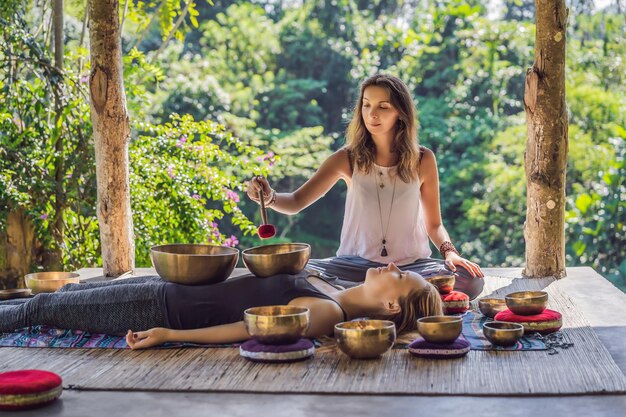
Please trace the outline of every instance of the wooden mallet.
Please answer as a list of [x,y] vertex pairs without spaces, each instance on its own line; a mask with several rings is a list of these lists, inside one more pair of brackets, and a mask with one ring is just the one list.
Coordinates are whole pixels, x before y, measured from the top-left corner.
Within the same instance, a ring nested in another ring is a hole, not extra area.
[[263,224],[258,228],[258,234],[261,239],[267,239],[273,237],[276,233],[276,229],[274,225],[267,223],[267,214],[264,199],[264,195],[263,190],[259,191],[259,196],[261,212],[262,220]]

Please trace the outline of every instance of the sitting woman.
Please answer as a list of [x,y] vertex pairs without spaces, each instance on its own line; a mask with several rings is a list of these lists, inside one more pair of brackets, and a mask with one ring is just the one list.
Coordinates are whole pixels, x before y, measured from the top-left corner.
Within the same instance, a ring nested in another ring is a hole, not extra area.
[[[332,334],[336,323],[364,316],[390,320],[396,323],[398,332],[414,329],[418,317],[442,314],[442,301],[436,288],[415,273],[402,271],[391,263],[384,267],[368,269],[363,284],[347,289],[340,289],[332,282],[303,272],[296,275],[277,275],[267,279],[260,279],[248,274],[213,285],[189,286],[166,282],[157,277],[143,277],[109,282],[85,284],[69,284],[54,293],[42,293],[29,300],[11,300],[0,303],[0,332],[9,332],[23,327],[43,325],[117,335],[125,334],[129,346],[134,349],[147,348],[168,342],[229,343],[250,339],[243,322],[243,313],[247,308],[270,305],[290,305],[306,307],[310,309],[310,326],[306,336],[313,337]],[[149,329],[142,331],[132,332],[128,329]]]
[[[343,223],[337,256],[328,260],[313,260],[308,264],[310,268],[351,281],[361,281],[366,269],[394,262],[403,270],[416,272],[424,277],[442,274],[456,274],[455,290],[463,291],[472,299],[478,296],[484,286],[482,269],[475,263],[460,256],[442,222],[440,208],[438,171],[434,152],[418,144],[416,110],[408,87],[399,78],[386,74],[378,74],[364,80],[346,135],[346,146],[328,157],[313,176],[294,192],[276,193],[265,178],[257,177],[248,182],[247,193],[250,199],[259,202],[259,193],[263,192],[269,207],[278,212],[286,214],[296,214],[322,197],[342,178],[348,186]],[[430,258],[429,238],[441,253],[443,260]]]

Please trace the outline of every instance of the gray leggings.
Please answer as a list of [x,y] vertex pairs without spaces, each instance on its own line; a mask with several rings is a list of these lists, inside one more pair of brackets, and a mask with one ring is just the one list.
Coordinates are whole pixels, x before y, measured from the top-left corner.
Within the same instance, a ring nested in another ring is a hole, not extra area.
[[41,293],[30,299],[0,302],[0,332],[10,332],[20,328],[36,325],[45,325],[68,329],[82,330],[113,335],[124,335],[128,329],[139,330],[167,326],[159,297],[160,291],[165,282],[159,277],[140,277],[114,281],[80,284],[68,284],[55,293]]
[[[325,259],[314,259],[309,261],[307,267],[316,271],[333,276],[340,277],[338,284],[350,287],[364,280],[366,272],[368,268],[385,266],[385,264],[370,261],[366,259],[356,256],[342,256]],[[428,258],[419,259],[410,264],[399,266],[400,270],[416,272],[425,278],[443,273],[450,274],[451,270],[446,266],[443,260]],[[475,278],[463,267],[457,266],[457,270],[454,274],[456,278],[454,290],[464,292],[472,299],[476,298],[482,291],[484,284],[483,278]]]

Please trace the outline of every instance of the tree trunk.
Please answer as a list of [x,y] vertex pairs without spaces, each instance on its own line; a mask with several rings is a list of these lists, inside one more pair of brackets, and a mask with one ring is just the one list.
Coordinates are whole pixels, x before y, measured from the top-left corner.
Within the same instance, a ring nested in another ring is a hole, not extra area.
[[23,276],[33,271],[31,270],[36,254],[36,241],[33,224],[30,221],[22,209],[18,209],[9,213],[7,217],[7,228],[2,232],[0,232],[0,289],[24,288]]
[[567,11],[563,0],[536,0],[536,35],[535,58],[533,66],[527,70],[524,100],[527,124],[527,139],[525,155],[525,166],[527,186],[527,211],[524,232],[526,244],[526,266],[522,275],[530,277],[566,276],[565,263],[564,214],[565,206],[565,185],[568,144],[568,129],[567,110],[565,98],[565,60]]
[[[66,203],[64,184],[65,177],[64,152],[64,138],[62,129],[59,130],[58,135],[55,139],[55,186],[54,215],[51,230],[55,244],[43,252],[42,262],[45,270],[54,271],[63,271],[63,266],[62,249],[64,242],[64,234],[65,230],[64,215]],[[61,73],[63,72],[64,44],[63,0],[54,0],[53,9],[53,33],[55,64],[56,69]],[[62,92],[56,86],[53,90],[55,106],[55,125],[59,126],[59,120],[63,110],[63,104],[60,95]]]
[[90,105],[94,136],[96,163],[97,193],[97,215],[99,223],[104,273],[107,276],[118,276],[134,268],[134,241],[130,202],[128,145],[130,137],[130,124],[126,105],[123,79],[121,38],[119,22],[119,3],[114,0],[90,0],[89,8],[91,20],[90,29],[90,55],[91,59],[90,90]]

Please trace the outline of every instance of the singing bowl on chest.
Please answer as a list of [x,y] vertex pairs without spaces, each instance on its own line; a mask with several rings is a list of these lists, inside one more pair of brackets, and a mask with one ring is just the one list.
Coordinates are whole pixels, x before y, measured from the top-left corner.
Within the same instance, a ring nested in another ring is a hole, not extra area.
[[305,267],[310,258],[311,250],[310,245],[303,243],[282,243],[260,246],[246,249],[242,252],[242,256],[244,263],[251,273],[258,277],[265,278],[273,275],[282,274],[296,274],[302,271]]
[[219,283],[227,279],[234,269],[240,252],[235,248],[221,246],[200,244],[168,244],[151,247],[151,254],[152,263],[158,274],[166,281],[187,285],[202,285]]

